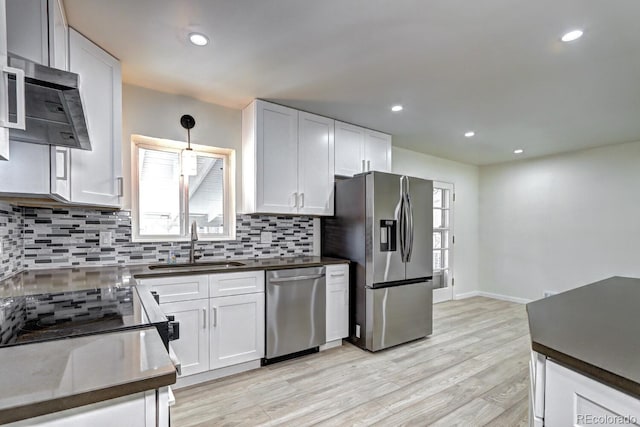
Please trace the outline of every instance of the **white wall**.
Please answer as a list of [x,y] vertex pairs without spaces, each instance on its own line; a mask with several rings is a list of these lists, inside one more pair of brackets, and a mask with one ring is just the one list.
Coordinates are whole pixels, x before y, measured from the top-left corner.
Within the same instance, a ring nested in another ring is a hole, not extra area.
[[455,279],[454,294],[459,296],[478,290],[478,210],[479,168],[476,166],[455,162],[400,148],[394,146],[392,168],[394,173],[399,173],[417,177],[453,183],[455,185],[456,201],[454,207],[454,233],[456,237],[454,252],[453,275]]
[[241,179],[241,111],[203,102],[190,97],[168,94],[131,85],[123,84],[123,175],[125,179],[123,209],[131,209],[130,187],[131,172],[131,135],[135,134],[186,142],[187,138],[186,130],[180,125],[180,117],[185,114],[190,114],[195,118],[196,124],[191,133],[191,142],[197,144],[236,149],[236,198],[239,203]]
[[480,291],[528,299],[539,299],[544,290],[563,291],[615,275],[640,277],[640,142],[591,149],[549,157],[480,168]]

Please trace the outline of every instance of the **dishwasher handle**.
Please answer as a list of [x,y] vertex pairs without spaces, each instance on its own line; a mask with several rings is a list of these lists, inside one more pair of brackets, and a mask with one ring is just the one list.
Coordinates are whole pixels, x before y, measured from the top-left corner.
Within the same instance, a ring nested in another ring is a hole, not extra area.
[[277,283],[288,282],[306,280],[318,279],[326,276],[324,275],[326,274],[319,274],[315,275],[307,275],[291,277],[275,278],[271,278],[269,279],[269,283]]

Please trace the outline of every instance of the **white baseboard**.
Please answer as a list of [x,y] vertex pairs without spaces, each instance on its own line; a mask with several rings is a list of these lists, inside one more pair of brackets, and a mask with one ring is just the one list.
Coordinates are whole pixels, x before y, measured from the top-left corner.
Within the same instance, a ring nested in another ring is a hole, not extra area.
[[526,304],[532,301],[533,300],[523,298],[510,296],[506,295],[491,293],[482,291],[478,291],[479,296],[481,296],[495,299],[507,301],[522,304]]
[[465,293],[461,294],[457,294],[454,299],[458,300],[468,298],[479,296],[495,299],[507,301],[522,304],[527,304],[533,300],[528,299],[499,294],[481,291],[472,291]]
[[456,294],[454,297],[454,300],[459,300],[474,297],[479,296],[479,292],[477,291],[473,291],[469,292],[460,294]]

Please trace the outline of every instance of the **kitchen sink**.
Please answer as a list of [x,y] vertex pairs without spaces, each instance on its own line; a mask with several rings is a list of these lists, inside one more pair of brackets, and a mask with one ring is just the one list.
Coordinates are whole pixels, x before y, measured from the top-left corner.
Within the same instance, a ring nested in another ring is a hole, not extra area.
[[150,270],[161,269],[190,269],[202,267],[213,268],[221,268],[238,267],[246,265],[242,262],[232,261],[220,261],[218,262],[199,262],[191,263],[169,264],[155,264],[148,267]]

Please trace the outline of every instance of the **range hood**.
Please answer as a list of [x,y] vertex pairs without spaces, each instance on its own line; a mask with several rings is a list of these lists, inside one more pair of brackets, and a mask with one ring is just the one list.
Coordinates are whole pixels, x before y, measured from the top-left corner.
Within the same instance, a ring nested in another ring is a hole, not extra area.
[[[86,121],[78,85],[78,74],[41,65],[19,57],[8,55],[8,66],[23,70],[25,75],[24,93],[25,115],[25,130],[15,129],[10,129],[10,140],[33,143],[68,147],[78,149],[91,150],[91,145],[88,133]],[[15,120],[17,107],[16,92],[16,80],[10,76],[9,81],[9,120]]]

